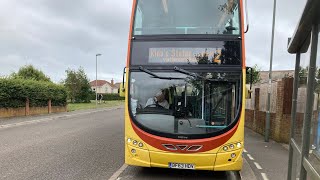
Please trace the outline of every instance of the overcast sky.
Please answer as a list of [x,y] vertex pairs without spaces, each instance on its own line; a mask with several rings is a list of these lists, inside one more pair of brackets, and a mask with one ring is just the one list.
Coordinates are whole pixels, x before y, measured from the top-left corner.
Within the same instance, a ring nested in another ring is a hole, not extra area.
[[[65,78],[65,71],[67,68],[76,69],[82,65],[91,80],[95,79],[95,54],[98,53],[104,54],[98,58],[98,77],[109,81],[113,78],[117,81],[121,81],[122,74],[122,70],[125,65],[127,53],[127,43],[131,10],[132,0],[21,0],[0,0],[0,76],[4,76],[16,71],[23,65],[31,64],[40,69],[54,81],[57,82]],[[264,1],[260,0],[247,0],[248,4],[250,23],[250,29],[246,37],[246,43],[247,65],[258,64],[264,71],[269,69],[273,0]],[[287,44],[287,38],[292,36],[304,7],[306,0],[278,0],[276,25],[274,59],[274,69],[279,70],[294,69],[294,56],[288,54],[286,50]]]

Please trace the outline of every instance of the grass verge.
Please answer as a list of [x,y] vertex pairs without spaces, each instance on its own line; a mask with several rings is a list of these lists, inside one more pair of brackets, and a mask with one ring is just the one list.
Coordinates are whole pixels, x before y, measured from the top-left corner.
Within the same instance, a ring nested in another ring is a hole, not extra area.
[[[96,107],[96,105],[95,101],[91,101],[91,103],[69,103],[68,106],[68,111],[72,111],[88,109],[95,109]],[[124,101],[122,100],[118,100],[116,101],[107,101],[103,102],[100,104],[98,104],[97,108],[101,108],[112,107],[124,105]]]

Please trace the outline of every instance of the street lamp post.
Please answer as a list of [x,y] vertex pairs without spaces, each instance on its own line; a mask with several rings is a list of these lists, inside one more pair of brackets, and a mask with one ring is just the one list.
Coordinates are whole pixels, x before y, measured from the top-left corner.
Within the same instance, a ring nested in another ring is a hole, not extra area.
[[98,102],[97,97],[98,97],[97,94],[98,89],[97,82],[97,57],[103,55],[101,54],[96,54],[96,80],[95,84],[96,88],[95,87],[96,93],[96,109],[97,107],[97,100]]
[[265,142],[269,142],[270,128],[270,105],[271,105],[270,101],[271,97],[272,79],[272,68],[273,54],[274,36],[275,25],[276,7],[276,0],[274,0],[273,14],[272,31],[271,47],[270,60],[269,78],[268,92],[267,103],[267,110],[265,126]]

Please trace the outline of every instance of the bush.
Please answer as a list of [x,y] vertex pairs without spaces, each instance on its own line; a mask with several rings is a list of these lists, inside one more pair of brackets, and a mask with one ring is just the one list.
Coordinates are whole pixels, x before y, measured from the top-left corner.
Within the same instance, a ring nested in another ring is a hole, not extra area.
[[25,102],[28,97],[30,102],[30,107],[42,107],[48,105],[48,101],[50,98],[52,102],[52,106],[66,106],[67,93],[66,89],[62,85],[58,85],[51,82],[37,81],[34,80],[16,79],[0,78],[0,108],[10,108],[25,107]]
[[125,98],[124,97],[120,97],[119,94],[104,94],[103,96],[103,100],[107,101],[118,100],[124,100]]
[[[126,99],[124,97],[120,97],[119,94],[114,93],[112,94],[103,94],[103,99],[101,100],[106,101],[121,100],[122,100]],[[90,99],[95,100],[96,98],[96,96],[94,92],[92,95],[92,98]]]

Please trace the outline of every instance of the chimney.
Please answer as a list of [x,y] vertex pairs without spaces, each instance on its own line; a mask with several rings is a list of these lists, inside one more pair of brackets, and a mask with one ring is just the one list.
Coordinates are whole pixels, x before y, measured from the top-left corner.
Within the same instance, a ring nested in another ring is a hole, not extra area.
[[112,79],[111,81],[111,85],[114,85],[114,80]]

